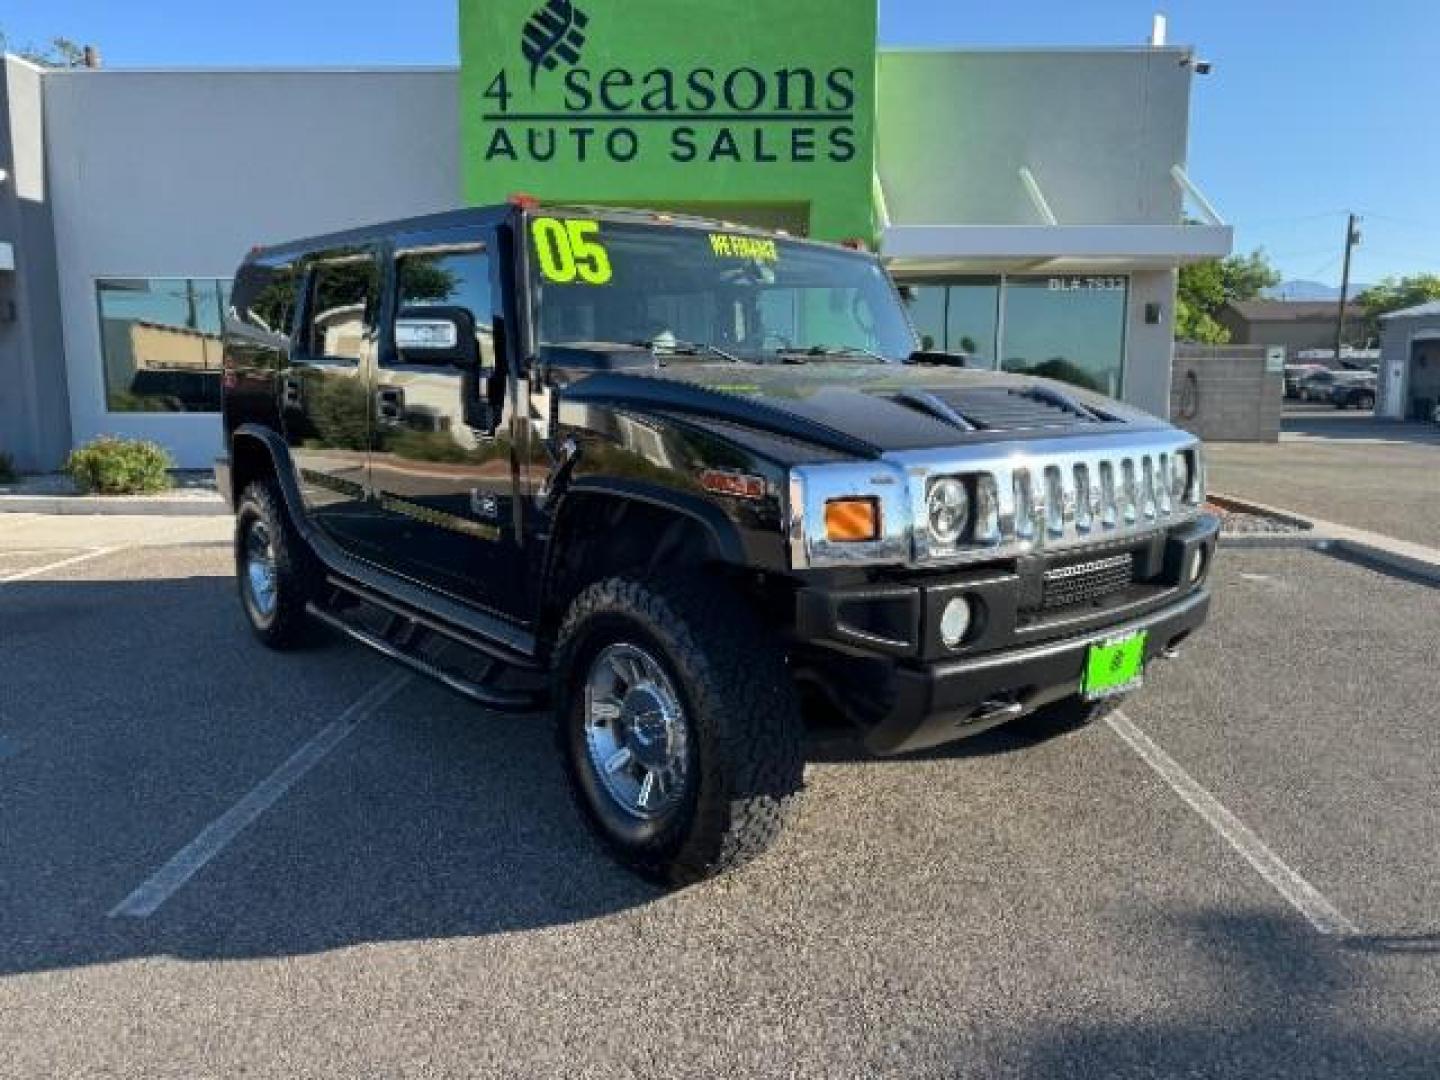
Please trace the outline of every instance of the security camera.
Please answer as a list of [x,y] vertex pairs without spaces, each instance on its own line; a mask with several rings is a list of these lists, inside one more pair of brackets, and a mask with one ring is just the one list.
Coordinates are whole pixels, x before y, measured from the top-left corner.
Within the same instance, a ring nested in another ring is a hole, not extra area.
[[1212,63],[1209,61],[1196,59],[1193,64],[1194,70],[1197,75],[1207,75],[1211,73],[1212,67]]

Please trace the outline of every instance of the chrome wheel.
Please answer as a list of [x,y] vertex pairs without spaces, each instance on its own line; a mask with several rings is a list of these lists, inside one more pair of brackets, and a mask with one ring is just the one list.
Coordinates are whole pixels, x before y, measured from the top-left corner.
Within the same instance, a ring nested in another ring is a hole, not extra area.
[[637,819],[652,820],[665,814],[683,798],[690,778],[688,720],[670,679],[656,658],[638,646],[622,643],[603,648],[592,662],[585,686],[585,735],[590,764],[603,789],[620,809]]
[[275,614],[278,598],[277,575],[274,548],[269,529],[263,521],[256,520],[251,523],[244,540],[244,574],[250,601],[259,615],[267,619]]

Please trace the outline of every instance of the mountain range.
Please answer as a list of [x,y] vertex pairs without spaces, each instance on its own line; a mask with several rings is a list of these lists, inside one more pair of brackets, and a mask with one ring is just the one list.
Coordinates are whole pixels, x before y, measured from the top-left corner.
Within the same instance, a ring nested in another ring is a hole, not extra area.
[[[1276,286],[1263,291],[1262,296],[1267,299],[1305,301],[1339,300],[1339,286],[1332,286],[1309,280],[1298,279],[1285,281]],[[1370,286],[1352,282],[1348,294],[1353,299]]]

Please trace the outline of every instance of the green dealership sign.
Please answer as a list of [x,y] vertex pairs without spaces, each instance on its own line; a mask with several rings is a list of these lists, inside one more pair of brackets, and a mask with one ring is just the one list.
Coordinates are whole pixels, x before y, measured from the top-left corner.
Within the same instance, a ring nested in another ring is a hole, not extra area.
[[643,205],[692,210],[782,226],[830,239],[873,236],[873,119],[876,19],[875,0],[789,0],[784,4],[747,0],[461,0],[461,113],[465,195],[473,205],[500,201],[513,192],[527,192],[548,200]]

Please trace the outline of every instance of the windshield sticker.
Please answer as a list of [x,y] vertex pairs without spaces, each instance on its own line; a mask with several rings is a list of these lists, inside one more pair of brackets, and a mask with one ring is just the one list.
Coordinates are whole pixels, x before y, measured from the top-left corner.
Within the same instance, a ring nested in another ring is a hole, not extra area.
[[580,283],[601,286],[610,282],[612,270],[608,252],[598,237],[600,226],[598,221],[587,219],[560,219],[549,217],[540,217],[533,220],[531,228],[537,263],[544,278],[558,284]]
[[747,259],[765,262],[778,262],[778,250],[775,240],[735,234],[711,233],[708,237],[712,252],[716,257]]

